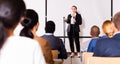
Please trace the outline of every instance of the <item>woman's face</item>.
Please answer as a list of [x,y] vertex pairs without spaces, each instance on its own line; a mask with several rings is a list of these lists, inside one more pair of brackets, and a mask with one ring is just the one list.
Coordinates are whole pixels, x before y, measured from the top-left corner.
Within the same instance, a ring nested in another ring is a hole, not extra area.
[[74,7],[71,8],[73,13],[76,13],[77,11],[78,10]]

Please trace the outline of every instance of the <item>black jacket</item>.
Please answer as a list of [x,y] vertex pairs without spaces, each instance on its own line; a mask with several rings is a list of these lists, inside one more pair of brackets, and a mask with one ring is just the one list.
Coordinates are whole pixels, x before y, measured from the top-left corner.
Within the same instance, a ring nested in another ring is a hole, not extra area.
[[[76,13],[75,21],[76,19],[76,21],[74,25],[74,29],[76,32],[80,32],[79,24],[80,26],[82,23],[82,18],[80,14]],[[67,20],[68,25],[69,24],[67,32],[71,31],[70,30],[71,22],[71,16],[72,18],[71,14],[69,14]]]

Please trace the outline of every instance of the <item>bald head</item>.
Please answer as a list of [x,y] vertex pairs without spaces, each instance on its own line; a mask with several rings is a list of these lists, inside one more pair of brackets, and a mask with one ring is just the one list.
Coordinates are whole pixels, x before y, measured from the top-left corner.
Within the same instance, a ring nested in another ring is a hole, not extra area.
[[100,30],[98,26],[95,25],[91,27],[91,32],[90,33],[92,37],[98,37],[100,33]]

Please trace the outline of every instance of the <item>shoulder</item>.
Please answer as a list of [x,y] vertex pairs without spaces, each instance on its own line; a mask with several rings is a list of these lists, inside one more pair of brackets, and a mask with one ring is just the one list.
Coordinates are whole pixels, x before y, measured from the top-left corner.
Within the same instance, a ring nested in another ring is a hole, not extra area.
[[71,16],[71,14],[68,14],[68,16]]
[[50,37],[47,35],[42,35],[44,36],[40,36],[45,39]]
[[76,13],[77,16],[81,16],[81,14],[80,13]]
[[13,42],[15,44],[20,45],[23,46],[21,45],[28,46],[34,46],[38,45],[38,42],[37,41],[26,37],[17,36],[13,36],[8,38],[8,42]]
[[38,37],[36,38],[40,41],[48,42],[45,38],[41,37]]
[[71,14],[68,14],[68,17],[71,17]]
[[57,42],[62,45],[63,43],[62,39],[61,39],[57,37],[56,38]]
[[116,41],[116,40],[112,38],[99,38],[97,41],[96,45],[102,47],[106,46],[104,45],[109,45],[114,44],[112,43]]
[[42,37],[39,37],[38,40],[41,44],[48,44],[48,40]]

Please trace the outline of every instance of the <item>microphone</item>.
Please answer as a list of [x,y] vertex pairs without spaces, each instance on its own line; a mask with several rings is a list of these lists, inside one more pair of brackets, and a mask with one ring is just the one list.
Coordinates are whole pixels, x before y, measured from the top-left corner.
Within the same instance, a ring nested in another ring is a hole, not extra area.
[[77,17],[73,16],[73,20],[74,19]]
[[66,21],[65,18],[66,17],[63,17],[63,21]]
[[65,19],[65,17],[62,18]]

